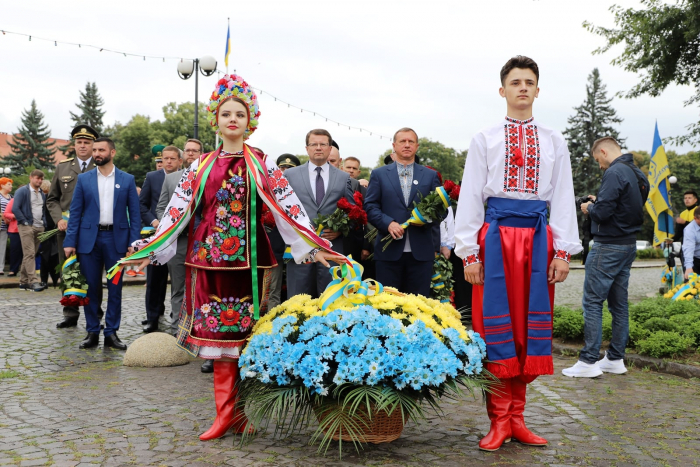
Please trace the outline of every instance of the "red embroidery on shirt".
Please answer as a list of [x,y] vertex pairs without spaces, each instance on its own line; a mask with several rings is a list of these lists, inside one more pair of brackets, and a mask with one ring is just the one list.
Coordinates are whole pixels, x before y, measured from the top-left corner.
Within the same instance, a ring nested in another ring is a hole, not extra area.
[[556,250],[554,255],[555,259],[565,260],[568,264],[570,262],[571,256],[567,251],[563,250]]
[[482,262],[479,259],[478,255],[474,254],[468,256],[467,257],[464,261],[464,267],[474,264]]
[[[537,126],[532,124],[533,118],[523,121],[506,117],[507,122],[504,126],[505,136],[505,159],[503,191],[509,193],[518,192],[538,195],[539,182],[540,150]],[[519,128],[523,135],[521,144]]]

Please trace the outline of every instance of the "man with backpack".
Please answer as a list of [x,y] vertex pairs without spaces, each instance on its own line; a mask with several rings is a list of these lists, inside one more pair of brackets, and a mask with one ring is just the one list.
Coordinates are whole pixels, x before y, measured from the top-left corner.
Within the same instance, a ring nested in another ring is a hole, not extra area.
[[[636,256],[636,235],[642,227],[644,205],[649,192],[649,182],[642,172],[634,164],[632,154],[622,154],[620,146],[613,137],[605,137],[594,142],[591,153],[604,172],[597,198],[580,206],[583,213],[589,215],[592,223],[591,228],[594,244],[586,260],[583,299],[585,344],[575,365],[561,371],[567,377],[597,377],[604,373],[622,374],[627,371],[623,362],[629,331],[628,304],[628,285],[631,266]],[[602,308],[606,299],[612,316],[612,338],[607,352],[602,360],[598,361],[602,338]]]

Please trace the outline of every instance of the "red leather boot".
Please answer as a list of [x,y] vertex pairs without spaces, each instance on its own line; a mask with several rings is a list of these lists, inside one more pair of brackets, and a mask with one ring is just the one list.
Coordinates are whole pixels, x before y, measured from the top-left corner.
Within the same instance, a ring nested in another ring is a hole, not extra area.
[[[238,389],[235,384],[238,376],[238,363],[235,361],[219,361],[215,360],[213,364],[214,370],[214,388],[216,409],[217,413],[216,418],[211,428],[204,433],[200,435],[200,440],[205,441],[218,438],[224,436],[229,429],[233,429],[237,433],[244,433],[248,421],[245,415],[242,411],[238,411],[236,406]],[[248,430],[252,433],[255,430],[249,426]]]
[[503,444],[511,441],[511,427],[510,420],[511,402],[510,385],[511,379],[502,379],[500,385],[494,387],[495,394],[488,393],[486,397],[487,412],[491,422],[490,432],[479,442],[479,449],[487,451],[494,451],[499,449]]
[[518,378],[513,378],[511,382],[512,406],[511,411],[510,424],[513,438],[523,444],[538,446],[544,446],[548,444],[547,440],[534,434],[525,426],[523,413],[526,403],[526,396],[527,384],[523,382]]

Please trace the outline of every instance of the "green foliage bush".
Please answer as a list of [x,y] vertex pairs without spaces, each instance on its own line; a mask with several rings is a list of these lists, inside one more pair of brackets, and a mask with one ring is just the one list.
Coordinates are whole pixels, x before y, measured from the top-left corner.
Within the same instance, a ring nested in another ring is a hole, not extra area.
[[553,336],[562,338],[566,340],[579,340],[583,338],[583,334],[584,320],[582,310],[572,310],[566,307],[562,307],[554,306],[553,331]]
[[649,249],[637,250],[636,259],[660,259],[664,258],[664,250],[659,248],[660,249],[654,248],[647,248]]
[[682,329],[695,323],[700,322],[700,313],[690,313],[686,314],[669,316],[669,320],[676,324]]
[[629,331],[629,341],[627,345],[636,347],[638,343],[642,340],[647,338],[651,333],[648,329],[645,328],[640,324],[635,321],[630,320]]
[[693,346],[700,347],[700,321],[698,322],[691,323],[685,326],[679,326],[679,332],[683,335],[693,339]]
[[665,317],[669,317],[679,315],[683,315],[700,313],[700,301],[696,300],[684,300],[682,301],[671,301],[667,305],[665,309]]
[[677,332],[661,331],[651,333],[646,339],[640,340],[637,344],[637,349],[642,353],[656,358],[673,357],[682,354],[694,343],[692,337],[683,336]]
[[652,333],[659,331],[679,332],[680,330],[679,326],[676,323],[672,322],[668,319],[655,317],[650,319],[643,323],[643,327]]
[[643,323],[651,318],[658,317],[663,318],[667,316],[665,310],[669,305],[671,300],[661,297],[655,297],[657,298],[648,299],[636,304],[629,306],[629,313],[630,319],[639,323]]

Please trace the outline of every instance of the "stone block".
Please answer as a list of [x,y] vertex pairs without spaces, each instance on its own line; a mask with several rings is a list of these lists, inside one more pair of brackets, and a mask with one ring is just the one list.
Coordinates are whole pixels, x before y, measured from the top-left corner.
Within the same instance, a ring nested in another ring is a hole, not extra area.
[[192,359],[189,355],[176,346],[176,338],[167,333],[153,332],[142,336],[130,344],[124,356],[123,365],[133,367],[142,367],[149,368],[178,366],[188,364]]

